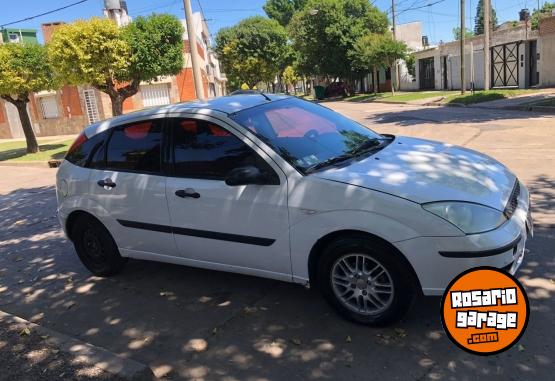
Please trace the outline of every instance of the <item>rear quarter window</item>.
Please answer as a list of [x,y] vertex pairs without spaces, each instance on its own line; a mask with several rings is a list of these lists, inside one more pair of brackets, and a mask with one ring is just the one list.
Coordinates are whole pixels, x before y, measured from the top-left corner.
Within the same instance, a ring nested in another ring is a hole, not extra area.
[[[77,138],[75,142],[67,153],[64,159],[75,165],[83,167],[87,167],[91,159],[103,144],[106,136],[106,131],[101,133],[97,134],[90,138],[85,137],[84,133]],[[83,142],[79,142],[80,139],[84,140]]]

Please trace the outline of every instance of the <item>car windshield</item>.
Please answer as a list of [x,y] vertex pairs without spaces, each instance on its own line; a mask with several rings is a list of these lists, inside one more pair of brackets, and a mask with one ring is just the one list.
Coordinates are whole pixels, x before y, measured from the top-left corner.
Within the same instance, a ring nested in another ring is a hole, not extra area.
[[363,153],[371,152],[382,147],[389,139],[325,107],[306,101],[295,98],[289,98],[242,110],[232,115],[231,118],[255,134],[269,145],[286,160],[302,173],[306,174],[353,158]]

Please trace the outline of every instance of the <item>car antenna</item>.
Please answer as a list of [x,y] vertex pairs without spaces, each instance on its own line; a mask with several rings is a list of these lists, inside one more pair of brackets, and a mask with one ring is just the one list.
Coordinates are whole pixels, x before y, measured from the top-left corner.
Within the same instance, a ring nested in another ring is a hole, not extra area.
[[271,102],[271,98],[269,97],[261,91],[257,90],[237,90],[232,92],[228,95],[234,96],[232,95],[247,94],[259,94],[265,98],[266,100]]
[[265,94],[261,91],[259,91],[260,95],[262,95],[266,100],[271,102],[271,98],[270,98]]

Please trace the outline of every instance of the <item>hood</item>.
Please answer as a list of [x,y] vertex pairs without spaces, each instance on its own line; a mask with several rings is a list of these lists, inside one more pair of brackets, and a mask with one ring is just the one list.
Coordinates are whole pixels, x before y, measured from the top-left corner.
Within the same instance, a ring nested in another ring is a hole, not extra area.
[[503,211],[512,191],[516,178],[505,166],[486,155],[454,145],[406,137],[397,137],[394,141],[377,153],[360,161],[353,161],[350,165],[340,168],[332,168],[313,174],[319,178],[351,184],[394,195],[419,203],[447,200],[466,201],[485,205]]

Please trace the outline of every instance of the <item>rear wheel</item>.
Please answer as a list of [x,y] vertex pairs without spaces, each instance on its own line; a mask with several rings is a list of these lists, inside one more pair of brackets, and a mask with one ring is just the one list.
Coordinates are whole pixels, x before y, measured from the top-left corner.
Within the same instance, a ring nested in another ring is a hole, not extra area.
[[411,305],[415,292],[416,286],[412,280],[412,272],[386,244],[361,236],[348,236],[332,242],[323,252],[318,264],[317,275],[317,284],[326,299],[338,313],[350,320],[367,325],[384,325],[397,321],[404,315]]
[[127,260],[120,255],[117,246],[109,232],[98,220],[91,216],[87,215],[83,215],[78,217],[74,224],[72,232],[72,238],[75,248],[80,259],[87,269],[95,275],[104,277],[116,274],[122,270]]

